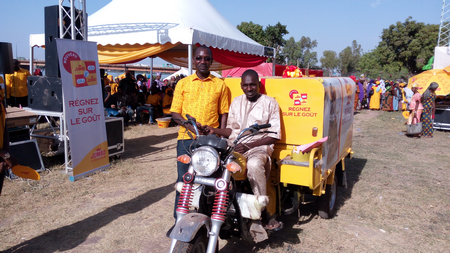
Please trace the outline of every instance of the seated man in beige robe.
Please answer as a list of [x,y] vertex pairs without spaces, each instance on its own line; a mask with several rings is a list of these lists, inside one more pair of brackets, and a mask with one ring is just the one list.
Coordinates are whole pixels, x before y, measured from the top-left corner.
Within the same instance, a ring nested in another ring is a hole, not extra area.
[[[242,130],[252,125],[256,124],[260,125],[265,124],[271,124],[271,127],[265,130],[275,133],[268,133],[257,135],[245,140],[236,146],[234,151],[243,154],[247,159],[247,176],[255,196],[267,196],[266,184],[270,174],[271,158],[275,142],[281,138],[280,117],[280,111],[279,106],[275,99],[259,92],[261,84],[257,73],[253,70],[246,70],[241,77],[241,85],[244,95],[235,98],[231,104],[229,111],[226,129],[218,129],[207,126],[208,132],[228,137],[230,141],[234,141]],[[267,211],[263,211],[263,221],[265,221],[267,230],[278,230],[282,224],[271,217]]]

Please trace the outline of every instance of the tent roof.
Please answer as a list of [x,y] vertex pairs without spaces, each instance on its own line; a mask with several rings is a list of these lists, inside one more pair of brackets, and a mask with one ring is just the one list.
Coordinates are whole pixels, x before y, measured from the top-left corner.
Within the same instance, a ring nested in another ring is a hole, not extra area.
[[[269,55],[264,55],[270,50],[254,41],[241,32],[221,15],[207,0],[113,0],[98,11],[88,17],[88,40],[97,42],[99,50],[99,59],[101,63],[120,63],[135,62],[150,56],[158,56],[169,62],[182,66],[187,67],[187,45],[204,45],[220,50],[213,53],[216,62],[211,66],[211,70],[226,69],[235,66],[255,66],[264,61]],[[43,36],[30,35],[30,46],[44,46]],[[140,13],[140,10],[151,10],[147,13]]]
[[[162,1],[156,0],[114,0],[89,17],[88,39],[104,45],[164,44],[168,42],[174,44],[178,42],[185,44],[200,44],[226,50],[262,56],[264,55],[264,47],[246,36],[227,20],[206,0],[168,0]],[[140,10],[150,10],[149,12],[140,14]]]

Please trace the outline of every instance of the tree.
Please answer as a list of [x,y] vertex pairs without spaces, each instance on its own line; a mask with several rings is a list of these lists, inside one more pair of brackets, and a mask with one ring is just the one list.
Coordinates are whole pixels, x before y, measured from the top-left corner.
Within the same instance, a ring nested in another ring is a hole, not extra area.
[[286,42],[283,38],[285,35],[289,33],[286,28],[286,25],[282,25],[279,21],[275,26],[268,25],[263,31],[262,26],[253,23],[241,22],[241,24],[237,26],[237,30],[238,29],[246,35],[262,45],[271,47],[275,48],[276,56],[276,63],[283,63],[284,59],[280,53],[282,48]]
[[439,25],[425,25],[424,23],[413,21],[411,17],[408,17],[405,22],[398,22],[394,25],[390,25],[388,29],[384,29],[381,37],[382,41],[379,43],[378,47],[380,58],[380,63],[382,66],[394,64],[396,61],[398,66],[405,67],[410,72],[415,74],[421,71],[422,67],[427,64],[428,59],[432,57],[434,53],[434,48],[437,44]]
[[323,53],[323,57],[320,58],[320,60],[322,68],[324,68],[329,72],[329,76],[331,76],[334,71],[338,68],[339,64],[339,60],[337,57],[337,53],[334,51],[329,50],[325,50]]
[[353,40],[351,48],[350,46],[349,46],[339,53],[339,66],[340,72],[342,76],[346,76],[356,71],[356,67],[358,62],[360,59],[362,50],[360,45],[357,44],[356,40]]
[[253,40],[261,44],[264,38],[264,33],[265,33],[262,26],[258,24],[254,24],[253,22],[241,22],[241,24],[239,25],[237,25],[237,29],[239,30]]
[[297,65],[297,60],[300,59],[301,55],[301,51],[299,47],[299,44],[295,41],[294,37],[290,37],[286,42],[282,50],[282,54],[284,58],[287,57],[288,57],[288,64],[291,65]]
[[374,78],[379,77],[382,70],[383,69],[380,63],[379,50],[375,49],[362,55],[356,66],[356,71],[359,73],[363,73],[369,77]]
[[303,37],[298,41],[296,43],[293,37],[286,41],[285,45],[282,50],[283,58],[288,57],[288,64],[293,65],[297,65],[297,67],[304,68],[312,67],[316,65],[318,61],[317,58],[317,52],[312,52],[313,48],[317,47],[317,40],[312,40],[308,37],[301,36]]
[[312,40],[308,37],[306,37],[302,36],[302,37],[299,42],[298,41],[300,47],[301,53],[301,67],[305,68],[309,68],[314,66],[318,63],[317,56],[317,52],[312,52],[313,48],[317,47],[318,44],[316,40]]

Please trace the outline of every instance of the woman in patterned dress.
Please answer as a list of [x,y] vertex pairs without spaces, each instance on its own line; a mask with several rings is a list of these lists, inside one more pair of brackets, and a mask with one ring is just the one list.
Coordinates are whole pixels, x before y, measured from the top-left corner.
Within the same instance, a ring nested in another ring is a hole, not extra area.
[[385,98],[383,99],[382,108],[383,111],[392,111],[392,102],[393,100],[392,87],[389,82],[388,84],[387,82],[386,87]]
[[423,107],[422,122],[422,136],[428,138],[432,138],[433,136],[433,124],[432,119],[434,119],[435,111],[435,102],[436,96],[435,92],[436,90],[439,86],[436,82],[432,82],[425,92],[423,94],[421,99]]

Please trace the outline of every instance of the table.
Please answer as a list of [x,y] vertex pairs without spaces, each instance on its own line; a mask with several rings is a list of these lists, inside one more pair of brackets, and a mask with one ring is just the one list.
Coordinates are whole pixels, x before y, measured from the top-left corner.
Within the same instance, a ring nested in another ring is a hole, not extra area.
[[6,128],[10,128],[36,124],[37,120],[37,114],[34,113],[26,110],[15,107],[10,107],[6,108]]

